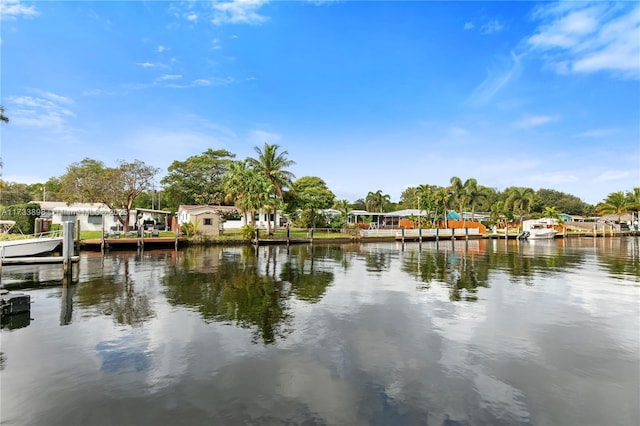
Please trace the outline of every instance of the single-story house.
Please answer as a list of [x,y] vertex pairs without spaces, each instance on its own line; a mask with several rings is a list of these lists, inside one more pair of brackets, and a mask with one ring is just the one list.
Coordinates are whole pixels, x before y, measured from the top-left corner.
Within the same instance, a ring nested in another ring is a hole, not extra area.
[[[64,205],[51,208],[51,219],[53,224],[61,224],[67,221],[74,221],[79,220],[81,231],[103,231],[107,232],[124,230],[122,224],[116,215],[118,213],[121,217],[125,214],[125,210],[116,211],[115,213],[104,204],[100,203],[73,203],[69,204],[63,203]],[[128,222],[130,229],[134,229],[136,224],[136,211],[132,210],[129,215]]]
[[179,226],[181,226],[186,223],[193,223],[197,229],[197,233],[204,235],[216,236],[220,234],[220,223],[221,215],[218,206],[200,205],[180,205],[177,212],[177,222]]

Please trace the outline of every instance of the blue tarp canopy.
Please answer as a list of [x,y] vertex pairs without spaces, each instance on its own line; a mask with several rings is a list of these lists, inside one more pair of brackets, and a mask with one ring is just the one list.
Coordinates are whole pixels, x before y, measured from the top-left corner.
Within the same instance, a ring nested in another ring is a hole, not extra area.
[[447,214],[447,219],[460,220],[461,218],[459,214],[454,211],[452,211]]

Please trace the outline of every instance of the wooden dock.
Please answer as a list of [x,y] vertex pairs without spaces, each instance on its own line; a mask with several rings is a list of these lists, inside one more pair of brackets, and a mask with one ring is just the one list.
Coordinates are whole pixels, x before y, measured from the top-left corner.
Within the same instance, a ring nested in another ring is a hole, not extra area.
[[[63,256],[33,256],[29,257],[19,257],[5,258],[1,260],[1,266],[12,265],[18,265],[41,264],[62,264],[64,260]],[[75,263],[79,261],[80,257],[78,256],[71,256],[71,262]]]
[[102,250],[103,244],[105,249],[133,249],[144,246],[145,249],[164,248],[178,244],[180,246],[185,244],[189,240],[185,237],[147,237],[143,238],[135,237],[126,237],[124,238],[88,239],[80,241],[80,247],[83,249],[96,250]]

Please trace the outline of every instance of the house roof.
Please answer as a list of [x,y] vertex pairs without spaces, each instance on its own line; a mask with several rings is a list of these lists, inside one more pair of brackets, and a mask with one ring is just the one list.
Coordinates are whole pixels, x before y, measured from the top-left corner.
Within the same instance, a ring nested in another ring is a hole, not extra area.
[[211,205],[180,205],[177,211],[189,211],[201,209],[211,209],[219,211],[239,211],[238,207],[233,206]]

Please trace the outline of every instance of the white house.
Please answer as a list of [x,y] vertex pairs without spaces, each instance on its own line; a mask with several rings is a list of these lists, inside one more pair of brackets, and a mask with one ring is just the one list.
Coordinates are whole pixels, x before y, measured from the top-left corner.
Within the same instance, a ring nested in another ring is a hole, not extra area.
[[[176,215],[178,225],[188,222],[195,222],[194,216],[199,216],[205,213],[218,215],[217,222],[220,229],[238,229],[247,224],[244,216],[237,207],[233,206],[190,205],[180,205]],[[274,226],[274,213],[260,212],[255,215],[255,223],[258,228],[263,229],[267,229],[267,221],[273,230]],[[286,218],[283,217],[281,211],[277,211],[275,217],[280,228],[286,224]],[[251,223],[251,218],[248,216],[248,222]]]
[[[61,224],[66,221],[74,221],[79,220],[81,231],[119,231],[123,230],[122,224],[112,210],[102,203],[74,203],[67,205],[65,202],[64,205],[51,208],[51,218],[53,224]],[[136,211],[132,210],[129,215],[128,224],[131,229],[135,228],[136,220]],[[124,210],[115,212],[121,216],[125,214]]]

